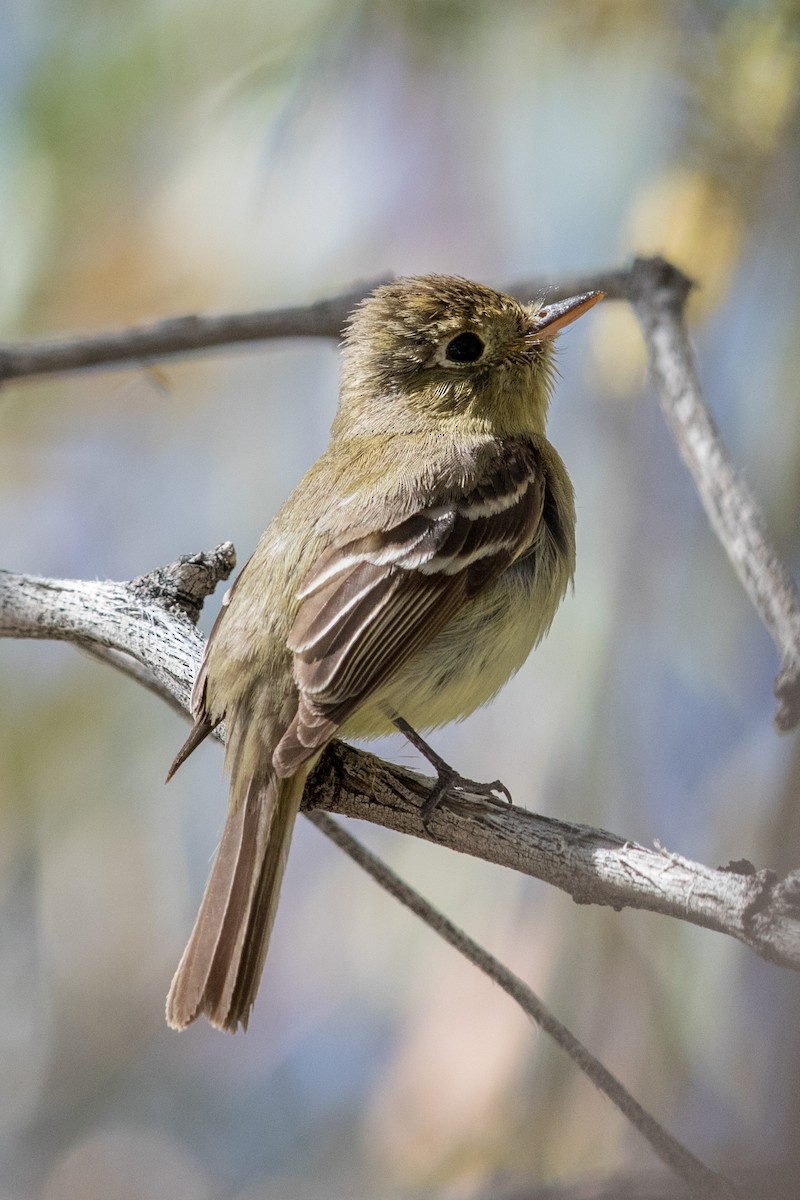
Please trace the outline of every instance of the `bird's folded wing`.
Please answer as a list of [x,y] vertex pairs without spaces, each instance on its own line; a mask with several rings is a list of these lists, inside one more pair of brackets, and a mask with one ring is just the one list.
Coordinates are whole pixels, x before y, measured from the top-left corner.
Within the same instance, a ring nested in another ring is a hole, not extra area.
[[331,545],[319,558],[301,585],[299,610],[289,637],[299,695],[298,712],[272,756],[278,774],[291,775],[327,742],[352,713],[452,619],[462,605],[533,547],[541,521],[546,481],[534,445],[520,440],[511,447],[507,443],[485,461],[459,494],[429,495],[419,510],[392,527]]

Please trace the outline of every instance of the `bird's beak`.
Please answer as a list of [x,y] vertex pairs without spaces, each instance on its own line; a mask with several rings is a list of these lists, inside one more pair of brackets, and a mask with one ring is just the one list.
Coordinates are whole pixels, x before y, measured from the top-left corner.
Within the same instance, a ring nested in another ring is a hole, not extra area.
[[546,304],[535,311],[532,316],[531,336],[538,341],[551,338],[577,319],[605,297],[605,292],[593,291],[553,303]]

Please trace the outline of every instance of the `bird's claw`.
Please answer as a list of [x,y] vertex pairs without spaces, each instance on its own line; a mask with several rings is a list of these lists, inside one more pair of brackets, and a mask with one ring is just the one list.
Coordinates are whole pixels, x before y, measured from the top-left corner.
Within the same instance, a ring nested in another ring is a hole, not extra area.
[[461,799],[478,800],[499,807],[513,807],[513,800],[508,788],[499,779],[489,783],[476,781],[462,776],[455,770],[445,765],[437,764],[437,778],[435,786],[421,808],[421,815],[423,823],[427,829],[431,818],[436,810],[444,801]]
[[408,723],[398,716],[393,716],[394,723],[418,751],[429,761],[436,771],[436,784],[422,806],[421,817],[426,830],[435,811],[446,800],[470,799],[483,801],[496,806],[509,807],[514,806],[510,791],[502,781],[496,780],[490,783],[480,782],[464,777],[442,759]]

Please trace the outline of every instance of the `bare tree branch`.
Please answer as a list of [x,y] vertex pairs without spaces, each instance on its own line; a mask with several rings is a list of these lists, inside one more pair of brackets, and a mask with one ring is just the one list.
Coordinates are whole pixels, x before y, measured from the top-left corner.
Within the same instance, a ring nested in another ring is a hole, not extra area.
[[[518,807],[510,809],[467,798],[435,812],[430,829],[438,844],[537,877],[569,893],[577,902],[637,908],[684,920],[735,937],[769,961],[800,970],[800,871],[779,880],[774,873],[743,863],[716,870],[659,849],[649,849],[606,831],[545,817]],[[195,555],[129,584],[46,580],[0,572],[0,637],[50,638],[105,648],[104,656],[121,654],[136,661],[185,709],[204,643],[184,610],[194,611],[197,595],[187,594],[186,572],[204,588],[231,571],[233,552],[228,543],[209,556]],[[312,807],[359,818],[424,839],[429,837],[419,811],[434,781],[341,743],[331,745],[308,781],[307,800]],[[176,580],[171,612],[163,608],[171,576]]]
[[691,282],[671,265],[650,260],[636,263],[630,275],[630,298],[642,327],[648,351],[651,373],[666,420],[684,461],[690,471],[710,523],[727,554],[745,590],[781,654],[782,667],[775,684],[778,707],[774,722],[781,733],[795,728],[800,721],[800,596],[788,568],[780,559],[767,531],[760,509],[732,465],[728,452],[704,403],[694,356],[683,315]]
[[[540,815],[518,806],[509,809],[466,798],[437,812],[429,825],[437,843],[538,878],[570,894],[576,903],[606,905],[618,910],[629,907],[669,916],[735,937],[768,961],[798,970],[800,966],[800,870],[780,879],[771,870],[758,871],[745,860],[725,868],[713,869],[660,848],[651,849],[603,830]],[[315,806],[420,837],[427,836],[419,812],[435,781],[337,741],[329,747],[308,783]]]
[[94,368],[149,364],[158,359],[232,345],[276,339],[304,337],[337,338],[354,306],[385,279],[377,279],[333,298],[302,306],[224,314],[184,314],[125,329],[84,335],[71,335],[14,343],[0,343],[0,384],[32,377]]

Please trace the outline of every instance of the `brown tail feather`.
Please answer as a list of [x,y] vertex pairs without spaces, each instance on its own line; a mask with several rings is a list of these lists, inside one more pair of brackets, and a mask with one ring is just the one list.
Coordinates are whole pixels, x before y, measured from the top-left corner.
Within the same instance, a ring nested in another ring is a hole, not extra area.
[[210,719],[205,713],[201,713],[195,720],[190,734],[176,756],[165,779],[165,783],[169,782],[179,768],[193,752],[214,730],[223,718]]
[[215,1027],[235,1032],[240,1024],[245,1029],[258,988],[277,907],[279,893],[295,821],[300,805],[307,772],[302,771],[288,779],[253,780],[241,805],[229,814],[192,934],[173,980],[167,1000],[167,1022],[173,1028],[182,1029],[203,1013]]

